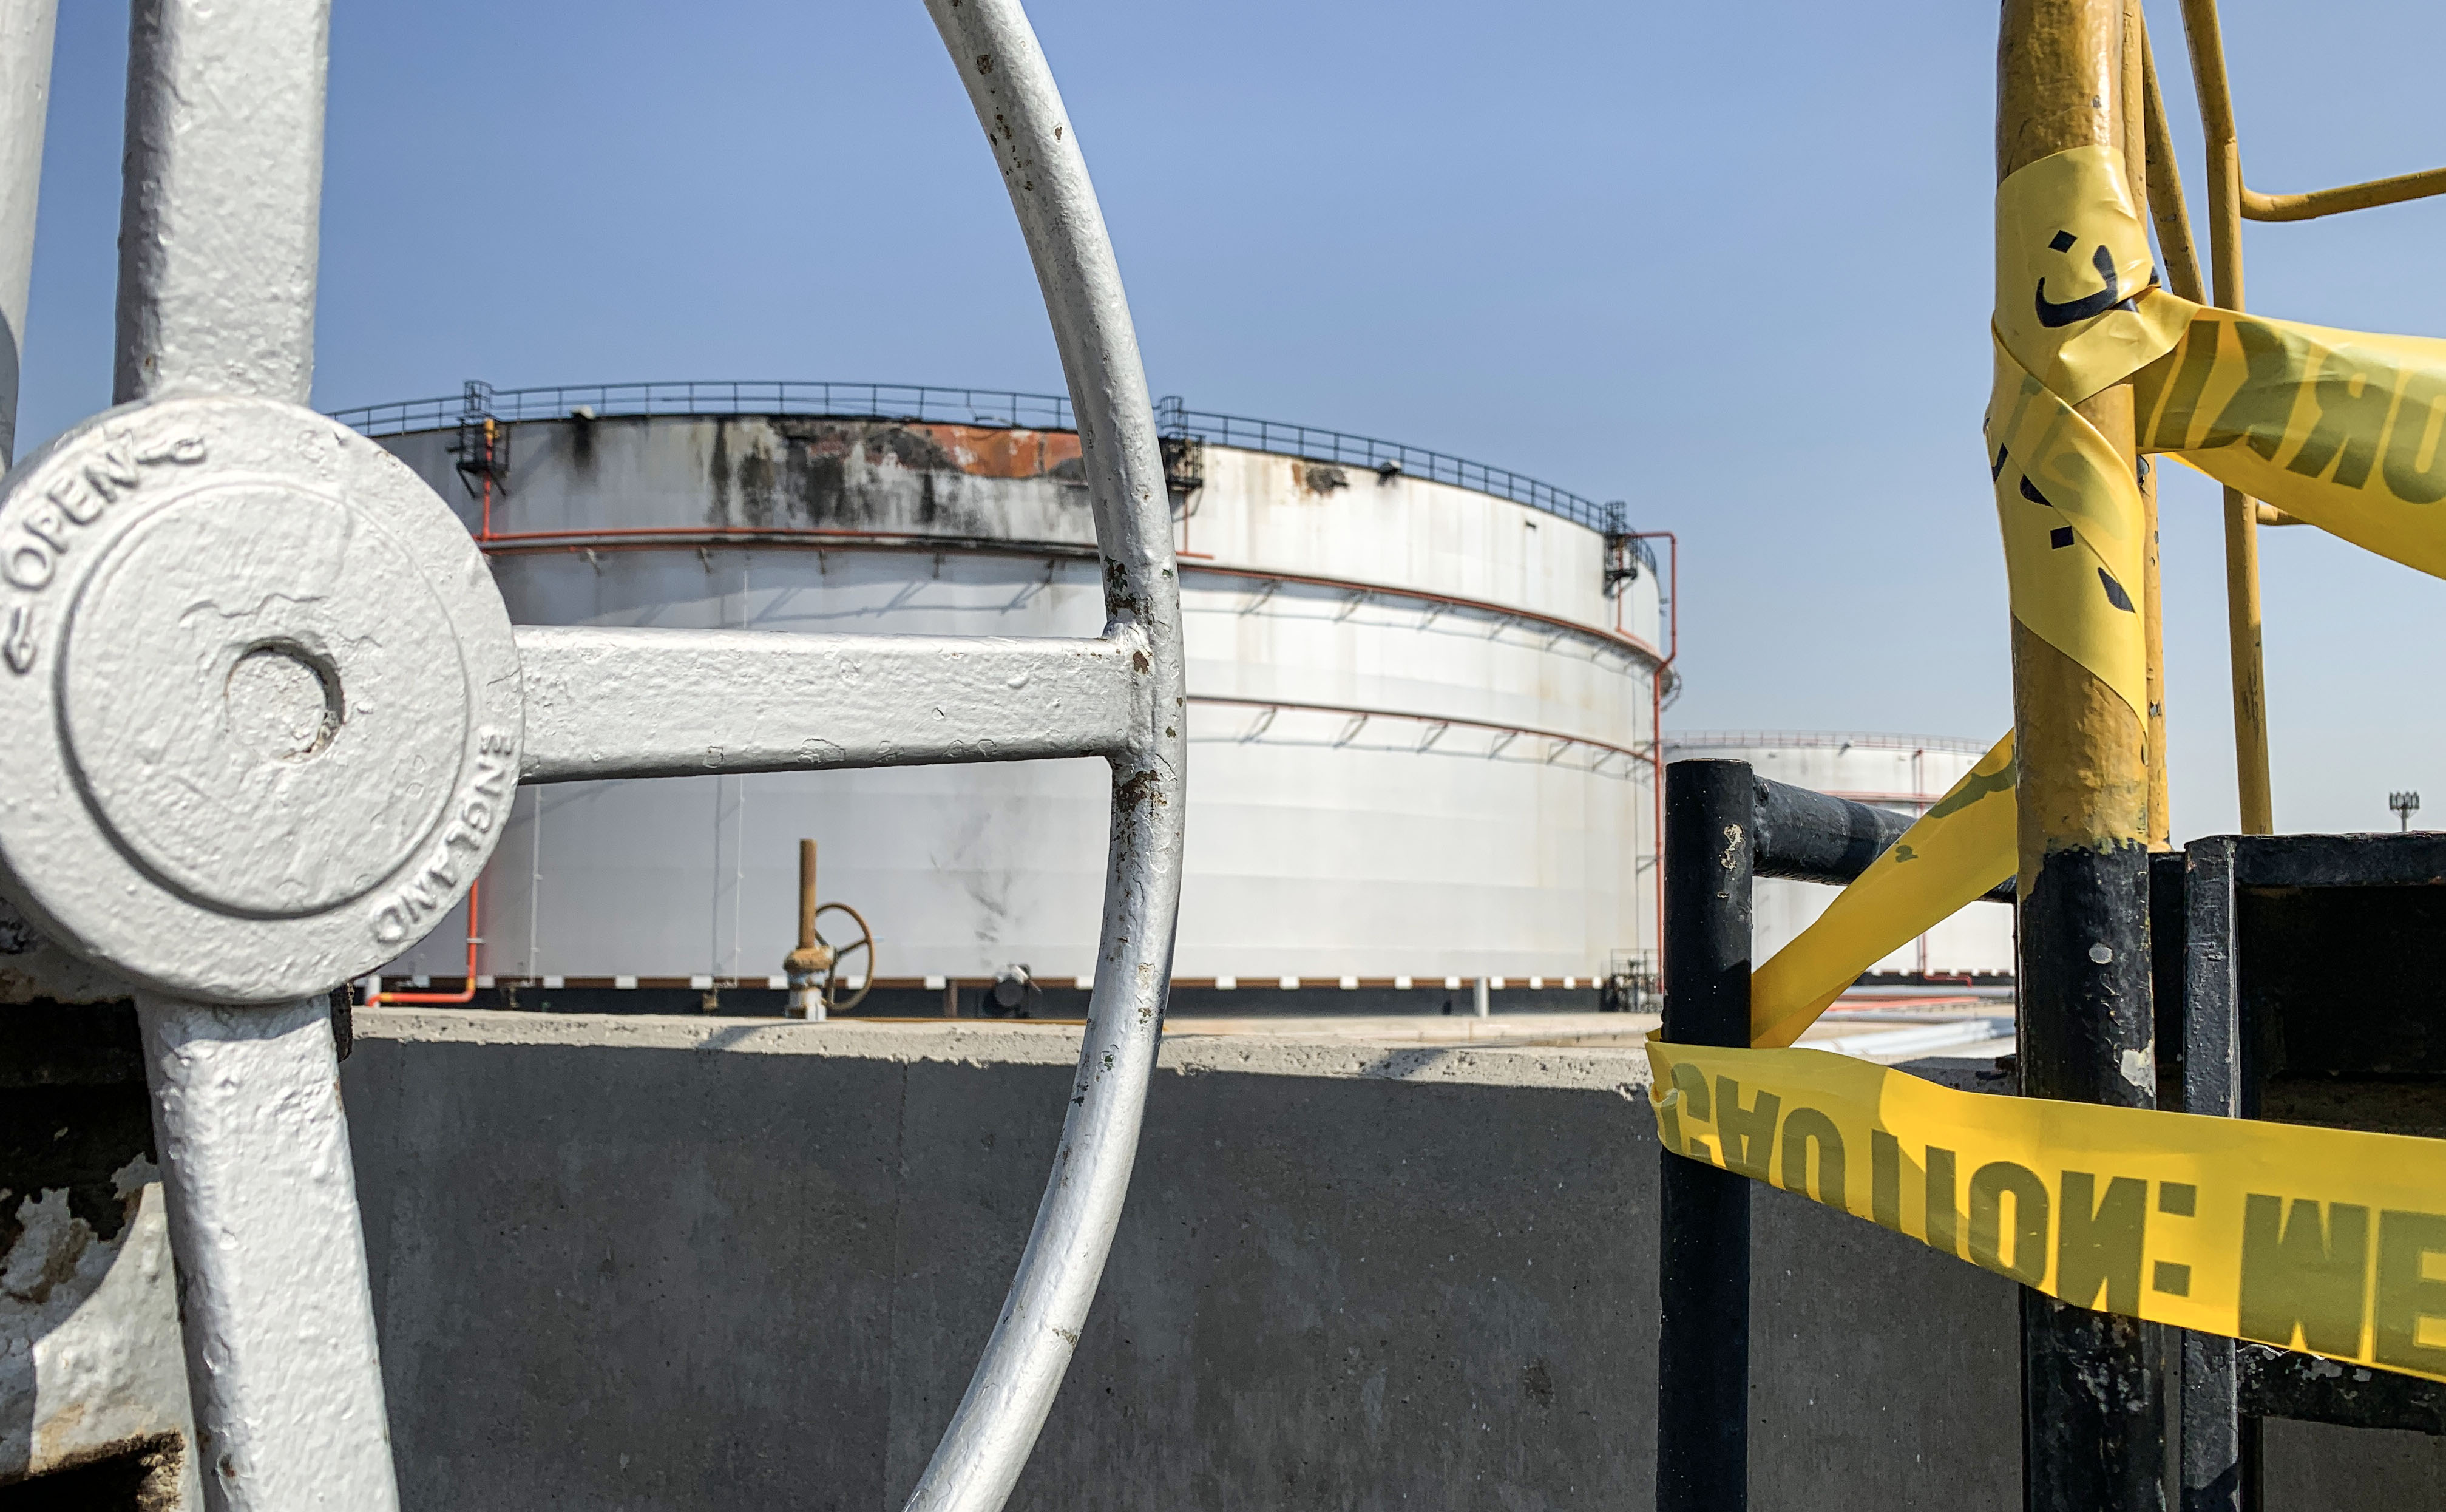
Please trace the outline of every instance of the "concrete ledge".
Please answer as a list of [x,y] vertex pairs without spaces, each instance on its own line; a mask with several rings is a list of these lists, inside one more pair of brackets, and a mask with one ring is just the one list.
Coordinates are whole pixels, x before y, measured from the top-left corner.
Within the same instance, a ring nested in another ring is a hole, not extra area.
[[[429,1044],[614,1048],[788,1056],[905,1064],[927,1062],[974,1066],[1069,1066],[1078,1060],[1083,1030],[1073,1025],[974,1020],[838,1020],[820,1023],[681,1015],[551,1015],[522,1012],[375,1009],[359,1011],[352,1019],[357,1040]],[[1563,1087],[1609,1090],[1644,1100],[1650,1076],[1644,1050],[1608,1047],[1560,1047],[1373,1045],[1338,1036],[1309,1040],[1190,1032],[1167,1033],[1157,1068],[1189,1076],[1207,1073],[1380,1079],[1467,1085]]]
[[[1044,1025],[787,1023],[404,1011],[365,1012],[345,1073],[405,1504],[414,1512],[548,1508],[899,1507],[966,1384],[1034,1214],[1059,1126],[1079,1031]],[[1641,1053],[1612,1049],[1411,1049],[1182,1037],[1166,1043],[1128,1213],[1063,1389],[1011,1505],[1030,1512],[1633,1508],[1652,1504],[1656,1146]],[[2016,1289],[2004,1279],[1777,1191],[1759,1189],[1753,1276],[1753,1507],[1764,1512],[2012,1506],[2020,1500]],[[2446,1475],[2437,1441],[2276,1424],[2285,1457],[2270,1512],[2438,1505]]]

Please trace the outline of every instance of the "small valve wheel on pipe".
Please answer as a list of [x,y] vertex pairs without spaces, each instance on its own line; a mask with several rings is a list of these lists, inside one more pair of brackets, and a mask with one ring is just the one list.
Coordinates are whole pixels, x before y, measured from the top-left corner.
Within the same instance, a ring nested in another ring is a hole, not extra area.
[[[817,903],[817,841],[803,838],[800,842],[798,946],[783,958],[789,1016],[823,1022],[832,1012],[852,1010],[864,1000],[873,986],[875,953],[872,933],[862,916],[847,903]],[[826,912],[846,915],[857,933],[837,948],[825,938],[818,921]],[[850,956],[860,957],[860,969],[854,973],[846,969]]]

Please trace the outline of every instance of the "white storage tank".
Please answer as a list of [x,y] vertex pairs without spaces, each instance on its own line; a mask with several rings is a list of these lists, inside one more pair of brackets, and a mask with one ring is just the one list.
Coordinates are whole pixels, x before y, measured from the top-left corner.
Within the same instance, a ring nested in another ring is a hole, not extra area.
[[[1176,986],[1238,992],[1224,1008],[1316,1007],[1435,1007],[1448,981],[1502,977],[1498,1006],[1593,1005],[1597,977],[1652,955],[1655,939],[1655,716],[1662,600],[1654,555],[1606,507],[1509,472],[1363,438],[1193,412],[1168,400],[1160,415],[1176,514],[1190,686],[1191,809]],[[516,623],[1092,636],[1104,621],[1091,520],[1066,400],[1041,395],[769,383],[503,391],[343,412],[431,481],[480,537]],[[821,896],[857,905],[879,939],[875,1007],[913,1012],[1019,963],[1057,994],[1092,968],[1102,880],[1107,778],[1094,760],[815,773],[724,774],[714,752],[703,778],[527,787],[481,885],[478,977],[526,1005],[608,1007],[599,992],[712,992],[751,1011],[793,940],[799,838],[819,841]],[[386,973],[461,987],[464,919],[454,917]]]
[[[1850,732],[1703,731],[1667,733],[1665,760],[1714,759],[1746,761],[1762,777],[1886,808],[1917,818],[1971,768],[1993,743],[1945,737]],[[2012,908],[1975,903],[1875,964],[1872,975],[1898,983],[1993,984],[2011,981],[2015,969]],[[1759,879],[1754,892],[1754,959],[1762,963],[1823,912],[1839,889],[1824,884],[1780,879]]]

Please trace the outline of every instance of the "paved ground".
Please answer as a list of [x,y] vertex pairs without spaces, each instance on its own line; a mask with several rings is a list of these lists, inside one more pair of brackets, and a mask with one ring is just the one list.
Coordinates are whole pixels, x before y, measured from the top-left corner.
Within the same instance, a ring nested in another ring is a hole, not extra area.
[[[1337,1016],[1317,1017],[1176,1015],[1166,1021],[1168,1038],[1220,1037],[1267,1041],[1368,1045],[1636,1047],[1662,1022],[1656,1014],[1584,1013],[1506,1013],[1482,1018],[1470,1015]],[[1991,1060],[2013,1050],[2011,1000],[1970,994],[1865,993],[1845,1000],[1803,1035],[1802,1045],[1889,1064],[1929,1055]]]

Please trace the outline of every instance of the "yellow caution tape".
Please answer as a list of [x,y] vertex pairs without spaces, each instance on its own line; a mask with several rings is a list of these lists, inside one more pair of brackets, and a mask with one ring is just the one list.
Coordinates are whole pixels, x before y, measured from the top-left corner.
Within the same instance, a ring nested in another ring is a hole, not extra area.
[[2014,740],[2010,731],[1833,902],[1825,914],[1791,940],[1754,974],[1752,982],[1752,1044],[1760,1047],[1787,1047],[1864,973],[1903,942],[1925,932],[2016,873]]
[[[2446,340],[2345,331],[2202,307],[2156,288],[2145,228],[2124,182],[2120,153],[2096,146],[2051,155],[2013,174],[1998,188],[1996,377],[1987,418],[1988,447],[2015,616],[2145,712],[2143,629],[2138,611],[2140,494],[2109,444],[2071,406],[2127,376],[2133,377],[2138,442],[2360,546],[2435,576],[2445,576],[2446,435]],[[1853,961],[1850,979],[2016,871],[2012,791],[1995,783],[1995,751],[1901,840],[1914,857],[1946,857],[1945,868],[1872,867],[1754,977],[1754,1045],[1787,1046],[1841,992],[1835,977]]]
[[1895,1231],[2073,1304],[2446,1381],[2446,1141],[1964,1092],[1844,1056],[1804,1049],[1720,1049],[1650,1041],[1651,1102],[1666,1149],[1782,1188]]
[[[2446,1141],[1952,1091],[1890,1068],[1788,1046],[1863,970],[2016,872],[2014,747],[2009,734],[1813,923],[1753,976],[1752,1049],[1650,1044],[1653,1105],[1666,1149],[1812,1197],[2075,1304],[2446,1380]],[[2145,232],[2115,151],[2086,147],[2042,159],[1999,185],[1996,370],[1985,427],[2015,618],[2145,713],[2139,487],[2117,452],[2074,406],[2131,377],[2139,448],[2168,455],[2354,543],[2437,577],[2445,571],[2446,341],[2349,332],[2200,307],[2157,289]]]
[[2162,293],[2150,300],[2185,313],[2180,346],[2136,375],[2135,391],[2143,448],[2175,455],[2205,473],[2357,545],[2436,577],[2446,573],[2446,341],[2357,333],[2205,308]]
[[2004,547],[2013,616],[2116,690],[2146,727],[2145,637],[2140,606],[2144,552],[2142,498],[2136,474],[2104,435],[2072,406],[2174,350],[2186,328],[2190,306],[2175,311],[2141,294],[2155,293],[2145,228],[2123,183],[2119,153],[2092,146],[2052,155],[2007,177],[1997,196],[1998,297],[1994,326],[1995,375],[1985,428]]

